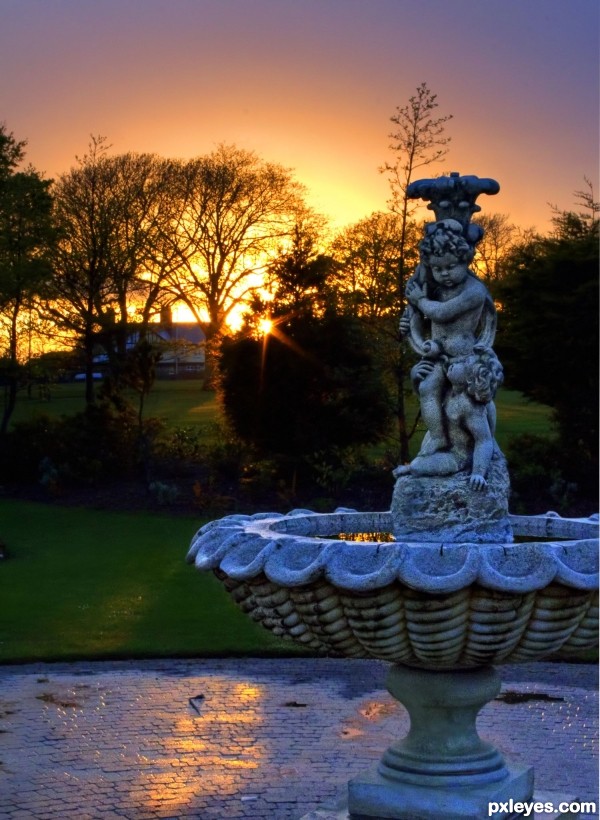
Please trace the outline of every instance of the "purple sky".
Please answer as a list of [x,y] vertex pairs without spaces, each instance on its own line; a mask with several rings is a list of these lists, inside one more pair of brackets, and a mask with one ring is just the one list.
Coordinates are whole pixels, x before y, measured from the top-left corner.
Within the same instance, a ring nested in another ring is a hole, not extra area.
[[106,136],[116,152],[151,151],[167,156],[188,157],[210,151],[219,142],[234,143],[294,169],[309,190],[311,203],[341,226],[385,207],[389,188],[377,169],[389,158],[389,118],[424,80],[438,96],[439,113],[455,115],[447,128],[451,151],[441,166],[426,168],[422,176],[451,171],[497,178],[502,192],[493,199],[482,198],[483,211],[507,213],[522,227],[548,228],[549,202],[572,208],[574,190],[584,187],[583,175],[598,180],[599,16],[597,0],[119,0],[0,0],[0,120],[19,138],[28,140],[27,159],[51,177],[69,169],[87,149],[90,134]]

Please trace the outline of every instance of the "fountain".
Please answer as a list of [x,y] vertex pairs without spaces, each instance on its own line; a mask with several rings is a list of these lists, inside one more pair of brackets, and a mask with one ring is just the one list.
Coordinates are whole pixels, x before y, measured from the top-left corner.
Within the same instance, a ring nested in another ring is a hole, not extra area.
[[[418,454],[409,464],[398,466],[390,512],[362,512],[341,508],[327,515],[299,509],[286,514],[231,515],[203,526],[193,540],[187,558],[201,570],[212,570],[244,611],[279,636],[288,637],[319,653],[390,661],[387,688],[410,712],[410,732],[386,751],[377,767],[348,783],[348,816],[353,820],[381,818],[449,820],[511,817],[513,803],[533,800],[533,767],[513,765],[478,735],[475,724],[478,712],[500,692],[500,679],[493,665],[542,659],[559,651],[577,653],[598,643],[598,517],[571,519],[557,515],[517,516],[508,512],[509,478],[505,460],[496,442],[494,396],[504,374],[493,349],[497,314],[487,289],[468,267],[483,230],[471,221],[479,194],[496,194],[500,188],[494,180],[453,174],[448,177],[414,182],[407,195],[427,200],[436,217],[426,228],[420,247],[421,260],[406,286],[408,305],[399,326],[420,358],[410,373],[427,430]],[[353,540],[352,535],[368,533],[372,540]]]

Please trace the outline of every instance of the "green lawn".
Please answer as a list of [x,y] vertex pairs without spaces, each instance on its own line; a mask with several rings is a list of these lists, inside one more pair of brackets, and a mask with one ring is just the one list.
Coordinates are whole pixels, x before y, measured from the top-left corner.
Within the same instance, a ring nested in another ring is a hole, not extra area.
[[[162,380],[155,383],[151,392],[146,399],[144,413],[145,417],[155,416],[163,419],[171,426],[193,426],[204,429],[208,434],[218,417],[218,410],[214,392],[202,391],[202,383],[198,380]],[[12,422],[27,421],[45,414],[55,418],[64,415],[72,415],[84,409],[84,387],[80,382],[51,385],[49,400],[41,399],[35,391],[30,398],[22,392],[19,396]],[[132,395],[132,401],[137,404],[137,397]]]
[[184,561],[190,539],[202,521],[145,514],[112,513],[5,500],[0,500],[0,539],[7,545],[8,557],[0,563],[0,663],[42,660],[248,654],[297,654],[293,644],[281,642],[241,613],[212,574],[198,572]]
[[[208,439],[213,438],[215,424],[219,419],[219,410],[214,392],[203,392],[200,381],[196,380],[156,381],[146,401],[145,417],[155,416],[161,418],[171,427],[195,427]],[[496,399],[498,415],[497,439],[500,446],[504,451],[509,437],[522,433],[549,434],[551,409],[546,406],[530,402],[517,392],[501,389]],[[70,415],[84,409],[84,385],[71,383],[51,386],[51,401],[40,401],[35,394],[31,399],[21,394],[12,422],[31,419],[43,414],[53,416]],[[416,406],[416,397],[409,402],[408,410],[412,414]]]
[[496,396],[497,420],[496,438],[501,449],[505,450],[509,439],[514,436],[526,433],[538,435],[551,435],[551,423],[552,409],[548,406],[528,401],[521,393],[501,388]]
[[[116,513],[4,500],[0,500],[0,540],[7,544],[9,558],[0,562],[0,663],[39,660],[252,654],[295,654],[303,652],[293,644],[280,642],[238,610],[212,574],[195,572],[184,560],[190,538],[202,521],[140,513]],[[214,394],[203,392],[199,381],[158,381],[147,402],[146,416],[160,416],[171,426],[194,426],[210,439],[219,415]],[[509,436],[524,432],[548,434],[551,409],[526,401],[519,393],[503,390],[498,397],[498,440],[503,449]],[[83,385],[65,384],[52,387],[50,402],[20,396],[15,421],[46,413],[56,416],[73,414],[83,408]]]

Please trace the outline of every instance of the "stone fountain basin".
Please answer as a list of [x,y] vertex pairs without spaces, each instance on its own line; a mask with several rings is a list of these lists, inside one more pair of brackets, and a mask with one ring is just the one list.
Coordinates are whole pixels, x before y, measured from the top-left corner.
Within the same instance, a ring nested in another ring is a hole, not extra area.
[[554,513],[537,516],[509,516],[514,534],[532,539],[524,543],[419,543],[340,540],[339,534],[393,532],[390,512],[363,513],[341,508],[328,515],[297,509],[288,514],[231,515],[203,526],[194,536],[187,558],[200,570],[212,570],[245,612],[278,636],[290,638],[317,652],[350,657],[374,658],[431,669],[456,669],[540,659],[557,652],[577,654],[598,644],[598,515],[579,519],[563,518]]

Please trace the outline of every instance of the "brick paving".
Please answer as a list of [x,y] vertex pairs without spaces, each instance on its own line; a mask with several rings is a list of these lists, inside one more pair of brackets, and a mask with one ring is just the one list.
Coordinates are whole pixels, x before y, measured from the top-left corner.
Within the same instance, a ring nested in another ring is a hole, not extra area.
[[[384,689],[386,665],[375,661],[320,659],[200,659],[9,666],[0,667],[0,820],[155,820],[254,818],[258,820],[295,820],[327,804],[334,805],[344,794],[346,780],[377,762],[386,747],[407,732],[408,716]],[[495,744],[509,759],[535,765],[537,790],[557,792],[584,800],[598,800],[598,674],[594,665],[540,663],[500,668],[504,693],[482,711],[477,725],[482,736]],[[597,816],[580,814],[582,820]]]

